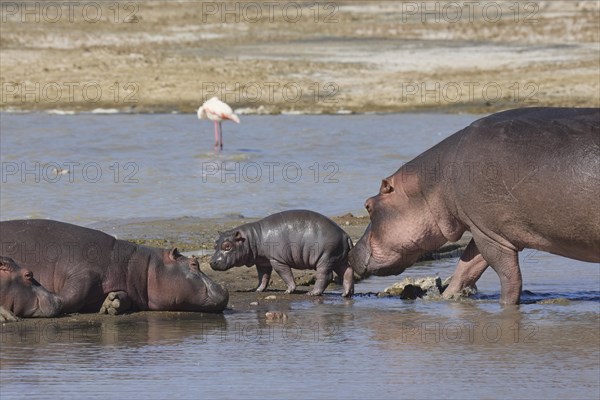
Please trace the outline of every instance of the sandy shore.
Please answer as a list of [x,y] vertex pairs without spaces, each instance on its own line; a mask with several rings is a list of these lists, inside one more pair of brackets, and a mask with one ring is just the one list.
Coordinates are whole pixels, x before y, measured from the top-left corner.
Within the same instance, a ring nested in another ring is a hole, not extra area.
[[600,28],[600,17],[598,1],[512,1],[476,1],[467,7],[461,2],[439,1],[412,2],[366,1],[307,2],[300,8],[296,2],[213,2],[185,1],[119,2],[67,3],[38,1],[2,3],[2,23],[0,27],[0,110],[45,110],[115,112],[193,112],[202,101],[216,94],[244,113],[308,112],[313,113],[386,112],[428,109],[485,113],[508,108],[537,105],[560,106],[600,106]]

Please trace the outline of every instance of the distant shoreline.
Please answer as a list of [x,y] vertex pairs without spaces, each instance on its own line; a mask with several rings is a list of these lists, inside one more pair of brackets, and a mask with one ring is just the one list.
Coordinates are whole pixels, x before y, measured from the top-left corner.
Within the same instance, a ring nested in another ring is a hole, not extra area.
[[[268,113],[258,110],[250,110],[244,109],[241,113],[238,109],[234,109],[234,112],[239,115],[266,116],[291,116],[302,115],[313,116],[322,115],[331,116],[364,115],[416,114],[488,114],[508,109],[510,108],[486,109],[480,108],[467,109],[447,107],[423,107],[412,109],[404,109],[396,111],[385,111],[373,110],[358,112],[347,110],[340,112],[295,111],[291,112],[286,110]],[[30,114],[41,113],[49,115],[65,116],[76,115],[143,115],[150,114],[190,115],[195,116],[196,112],[172,110],[166,109],[150,110],[138,109],[134,110],[122,109],[109,109],[79,110],[67,109],[63,110],[59,109],[24,109],[0,108],[0,113],[11,114],[15,115],[22,114]],[[520,107],[517,106],[513,108],[536,107],[543,105],[528,105]]]
[[[432,17],[417,11],[406,14],[406,2],[378,1],[335,1],[315,19],[313,3],[301,4],[303,18],[292,21],[284,15],[248,19],[240,5],[234,16],[207,15],[200,1],[180,2],[153,1],[140,3],[129,17],[115,20],[110,3],[101,3],[103,19],[90,21],[85,15],[53,19],[46,15],[33,16],[16,12],[4,15],[0,45],[0,110],[61,110],[88,112],[97,109],[139,113],[192,113],[211,96],[217,96],[236,109],[254,110],[260,114],[301,113],[307,114],[428,112],[490,113],[504,109],[535,106],[600,107],[600,57],[599,6],[597,1],[487,2],[502,11],[500,19],[480,14],[485,2],[477,6],[478,16],[469,19],[466,8],[458,19],[445,14]],[[410,2],[419,6],[428,2]]]

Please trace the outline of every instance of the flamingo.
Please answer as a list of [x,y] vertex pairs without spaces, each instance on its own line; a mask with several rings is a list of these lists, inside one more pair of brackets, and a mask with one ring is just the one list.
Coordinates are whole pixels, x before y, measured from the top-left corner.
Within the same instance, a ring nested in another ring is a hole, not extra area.
[[198,119],[209,119],[214,122],[215,134],[215,149],[218,150],[223,148],[223,141],[221,123],[222,120],[231,120],[239,124],[240,120],[238,116],[234,114],[230,106],[216,97],[212,97],[201,105],[197,111]]

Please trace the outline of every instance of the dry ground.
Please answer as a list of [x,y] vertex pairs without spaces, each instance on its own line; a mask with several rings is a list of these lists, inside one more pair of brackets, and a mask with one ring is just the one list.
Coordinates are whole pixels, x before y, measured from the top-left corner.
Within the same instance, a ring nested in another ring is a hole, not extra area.
[[277,113],[282,112],[390,112],[427,109],[480,112],[531,105],[574,106],[600,106],[600,13],[598,1],[482,1],[468,7],[466,2],[438,1],[362,1],[302,2],[110,1],[63,3],[42,1],[1,3],[0,52],[1,110],[70,110],[89,111],[99,108],[131,112],[193,112],[202,101],[215,94],[245,112]]

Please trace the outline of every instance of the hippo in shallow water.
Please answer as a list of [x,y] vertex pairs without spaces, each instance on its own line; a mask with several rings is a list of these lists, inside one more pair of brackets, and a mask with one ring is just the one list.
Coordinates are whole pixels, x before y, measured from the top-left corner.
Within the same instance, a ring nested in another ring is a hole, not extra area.
[[382,181],[379,194],[368,199],[365,205],[372,221],[350,254],[350,262],[355,272],[362,276],[398,274],[411,265],[425,252],[435,250],[448,241],[457,241],[467,229],[473,236],[444,295],[449,297],[474,284],[489,265],[497,272],[501,285],[501,304],[519,304],[522,285],[522,280],[517,253],[525,248],[532,248],[588,262],[600,262],[600,113],[599,109],[553,108],[527,108],[501,112],[481,119],[437,144],[400,168],[396,173]]
[[175,249],[152,248],[117,239],[100,231],[51,220],[15,220],[0,222],[0,237],[2,253],[11,257],[23,267],[31,270],[46,289],[57,294],[61,301],[63,313],[84,312],[97,312],[102,306],[102,311],[114,314],[132,309],[143,310],[220,312],[227,306],[228,292],[201,272],[197,260],[183,256]]
[[61,303],[59,298],[55,294],[48,291],[35,280],[33,274],[30,270],[20,267],[12,258],[0,256],[0,305],[5,311],[5,313],[0,313],[0,320],[13,320],[17,317],[52,317],[58,315],[61,310]]
[[293,293],[296,288],[291,268],[302,269],[316,269],[317,273],[316,283],[309,295],[321,295],[332,278],[332,270],[343,280],[343,296],[347,297],[353,295],[353,272],[348,263],[347,258],[352,245],[351,239],[337,224],[321,214],[306,210],[290,210],[271,215],[258,221],[242,225],[221,234],[216,242],[215,253],[211,258],[210,265],[214,270],[223,271],[236,266],[257,266],[259,285],[257,291],[264,291],[268,286],[272,270],[276,271],[288,286],[286,293]]

